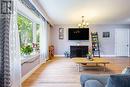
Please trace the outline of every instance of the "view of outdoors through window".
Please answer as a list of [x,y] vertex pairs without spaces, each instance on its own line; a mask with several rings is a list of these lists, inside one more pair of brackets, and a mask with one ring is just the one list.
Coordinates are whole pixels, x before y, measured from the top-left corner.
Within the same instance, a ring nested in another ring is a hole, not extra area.
[[20,39],[20,45],[22,46],[30,44],[33,42],[33,27],[32,29],[33,24],[32,21],[25,17],[19,14],[18,15],[18,27]]
[[39,46],[40,38],[40,24],[37,24],[36,22],[36,39],[35,50],[39,50]]
[[19,14],[18,13],[17,22],[18,20],[18,25],[19,35],[20,41],[21,53],[24,55],[30,55],[33,51],[32,42],[33,44],[33,25],[32,21],[25,17]]
[[[36,51],[39,50],[39,44],[40,38],[39,40],[40,36],[40,24],[34,22],[25,17],[20,14],[19,13],[17,19],[18,23],[18,27],[20,40],[21,53],[24,55],[30,55],[31,53]],[[34,28],[33,26],[35,23],[36,27]],[[37,32],[32,32],[35,31]],[[37,30],[34,30],[35,29]],[[35,40],[37,41],[34,41]]]

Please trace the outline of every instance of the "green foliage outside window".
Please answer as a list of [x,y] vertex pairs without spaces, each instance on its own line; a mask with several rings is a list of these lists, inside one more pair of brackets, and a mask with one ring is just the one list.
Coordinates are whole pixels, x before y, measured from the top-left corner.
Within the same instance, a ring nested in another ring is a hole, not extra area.
[[21,47],[25,46],[33,42],[33,30],[32,25],[33,25],[32,21],[25,17],[19,14],[18,15],[17,19],[18,23],[18,28],[19,32],[20,42]]
[[30,54],[31,54],[31,53],[33,50],[32,46],[31,46],[33,42],[33,26],[32,28],[33,24],[32,21],[25,17],[19,14],[18,13],[17,19],[19,34],[20,41],[21,53],[23,54],[27,54],[25,55]]

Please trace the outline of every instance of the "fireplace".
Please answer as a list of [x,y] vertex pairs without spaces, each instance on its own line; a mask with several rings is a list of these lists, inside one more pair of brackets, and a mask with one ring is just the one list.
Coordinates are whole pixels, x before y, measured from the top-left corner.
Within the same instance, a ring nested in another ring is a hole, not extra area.
[[86,57],[86,55],[88,52],[88,46],[70,46],[70,55],[71,59],[73,57]]

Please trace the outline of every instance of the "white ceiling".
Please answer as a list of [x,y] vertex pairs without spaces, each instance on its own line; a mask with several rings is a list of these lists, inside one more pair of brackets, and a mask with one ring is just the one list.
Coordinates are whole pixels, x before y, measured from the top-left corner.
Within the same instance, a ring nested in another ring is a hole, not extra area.
[[49,17],[50,17],[54,24],[77,24],[81,22],[81,16],[85,16],[88,20],[90,24],[129,24],[130,22],[130,0],[38,0],[38,1],[42,6],[45,10]]

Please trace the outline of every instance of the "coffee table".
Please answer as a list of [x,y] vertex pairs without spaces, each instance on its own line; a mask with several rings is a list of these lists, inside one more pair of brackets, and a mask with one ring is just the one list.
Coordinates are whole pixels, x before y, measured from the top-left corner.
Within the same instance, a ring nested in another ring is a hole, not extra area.
[[[80,73],[80,66],[83,64],[87,64],[85,65],[91,64],[95,64],[96,66],[96,68],[99,64],[103,64],[104,66],[103,67],[105,72],[106,70],[106,64],[109,64],[110,62],[106,60],[108,59],[102,58],[93,58],[93,61],[90,60],[86,58],[72,58],[72,61],[76,63],[77,65],[78,63],[78,70]],[[86,67],[87,67],[87,66],[86,65]]]

